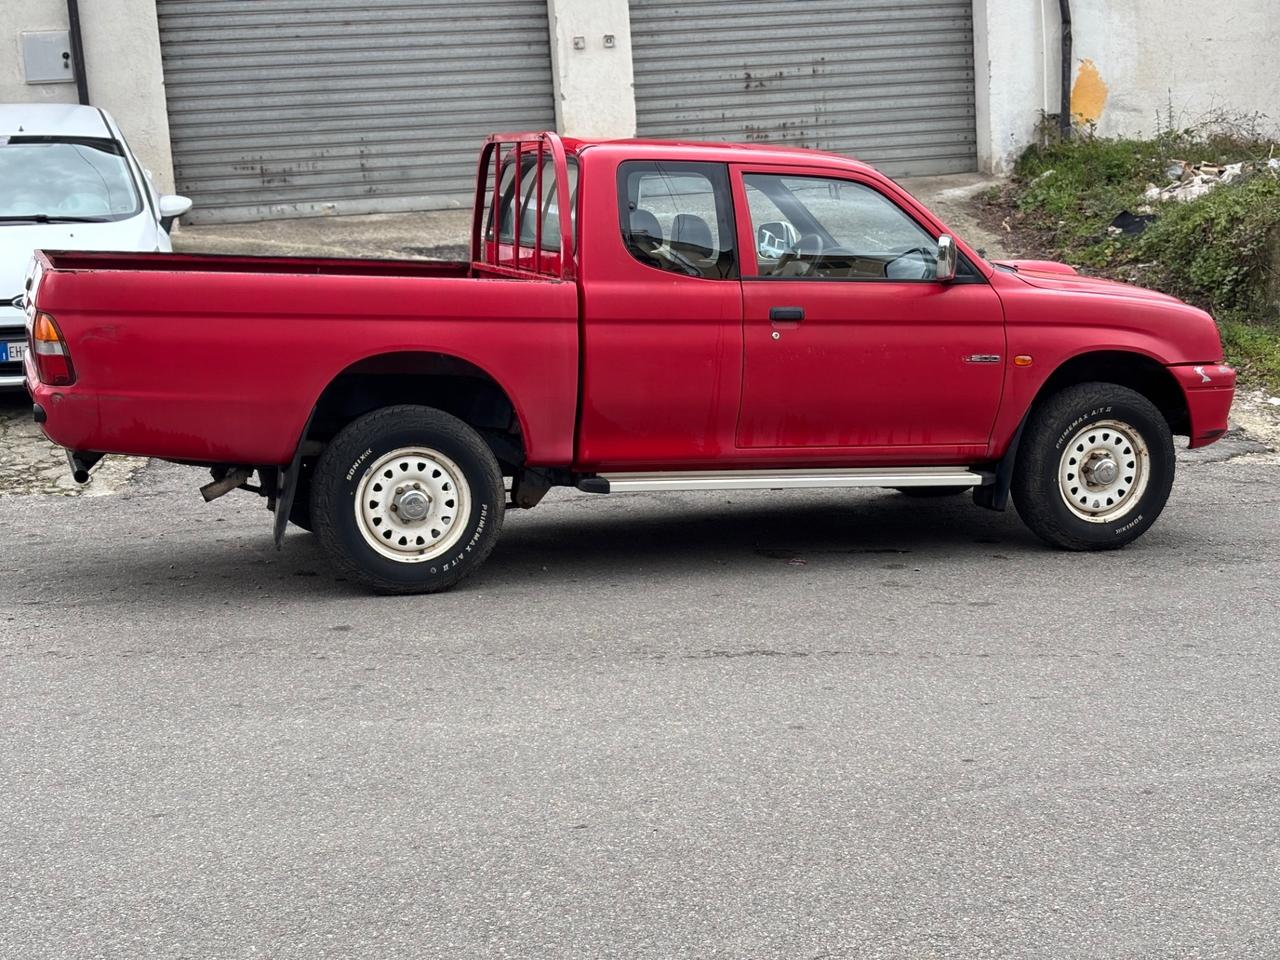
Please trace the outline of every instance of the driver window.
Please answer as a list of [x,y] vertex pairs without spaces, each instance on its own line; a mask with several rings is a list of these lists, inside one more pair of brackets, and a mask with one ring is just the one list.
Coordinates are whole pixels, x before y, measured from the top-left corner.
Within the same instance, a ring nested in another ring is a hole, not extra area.
[[767,278],[889,280],[894,281],[931,280],[936,275],[937,241],[889,199],[866,185],[839,179],[747,173],[743,178],[755,240],[758,276]]

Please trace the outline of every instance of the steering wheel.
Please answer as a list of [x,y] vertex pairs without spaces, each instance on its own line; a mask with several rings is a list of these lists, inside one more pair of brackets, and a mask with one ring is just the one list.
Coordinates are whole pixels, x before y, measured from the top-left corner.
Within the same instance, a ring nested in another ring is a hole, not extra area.
[[[782,275],[786,267],[793,263],[800,263],[805,267],[803,275],[811,273],[821,259],[825,250],[825,246],[821,236],[815,233],[802,234],[791,248],[782,254],[773,272],[774,275]],[[803,258],[809,259],[807,264]]]
[[[886,279],[911,280],[920,280],[931,279],[936,273],[936,267],[937,261],[936,252],[923,247],[914,247],[897,252],[892,259],[885,263],[885,275]],[[917,258],[912,265],[918,264],[918,270],[904,270],[902,275],[896,276],[891,272],[895,265],[910,257]]]

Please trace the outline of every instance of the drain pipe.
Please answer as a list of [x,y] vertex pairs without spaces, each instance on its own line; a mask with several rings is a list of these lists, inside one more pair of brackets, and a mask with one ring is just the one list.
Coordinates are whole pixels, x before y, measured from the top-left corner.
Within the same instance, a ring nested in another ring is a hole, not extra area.
[[1059,0],[1061,28],[1061,66],[1059,126],[1060,135],[1063,140],[1070,139],[1072,131],[1071,115],[1070,111],[1072,63],[1072,22],[1070,0]]
[[81,24],[78,4],[78,0],[67,0],[67,8],[69,28],[69,34],[76,74],[76,81],[79,103],[83,105],[90,104],[82,38]]

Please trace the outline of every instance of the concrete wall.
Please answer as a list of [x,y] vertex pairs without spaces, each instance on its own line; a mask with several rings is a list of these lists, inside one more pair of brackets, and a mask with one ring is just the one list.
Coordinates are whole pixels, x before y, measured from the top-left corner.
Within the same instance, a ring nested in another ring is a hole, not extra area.
[[[80,7],[90,102],[113,114],[142,165],[151,170],[156,187],[165,193],[173,190],[173,166],[161,65],[155,0],[82,0]],[[0,0],[0,102],[77,102],[76,83],[25,84],[19,34],[26,31],[67,29],[66,0]]]
[[[980,169],[997,173],[1006,173],[1017,154],[1034,139],[1036,127],[1051,97],[1057,95],[1057,82],[1046,76],[1046,38],[1056,49],[1058,42],[1057,0],[974,0],[974,27],[977,149]],[[1049,3],[1053,4],[1052,21],[1046,8]],[[1056,55],[1052,61],[1055,71],[1059,61]]]
[[[1280,0],[1236,0],[1210,8],[1198,0],[1074,0],[1073,109],[1105,135],[1151,135],[1161,125],[1189,126],[1215,111],[1268,114],[1268,132],[1280,132],[1280,74],[1274,55],[1280,48]],[[1007,172],[1018,154],[1033,141],[1042,116],[1058,112],[1058,54],[1060,42],[1058,0],[974,0],[979,165],[990,172]],[[91,101],[111,111],[161,191],[172,190],[173,176],[155,0],[81,0],[87,75]],[[627,137],[635,134],[635,109],[628,0],[548,0],[558,128],[566,134],[588,137]],[[66,29],[66,0],[0,0],[0,101],[75,102],[75,83],[29,85],[24,82],[18,35],[23,31]]]
[[65,0],[0,0],[0,102],[77,102],[76,83],[64,83],[29,85],[25,83],[20,34],[28,31],[67,30],[67,12]]
[[[1073,0],[1072,111],[1078,122],[1092,123],[1103,136],[1149,136],[1168,126],[1171,110],[1175,127],[1190,126],[1222,110],[1232,114],[1269,113],[1263,132],[1280,133],[1280,74],[1274,54],[1280,47],[1280,0],[1239,0],[1209,8],[1195,0]],[[1057,0],[974,0],[979,165],[990,172],[1007,173],[1020,151],[1033,142],[1042,115],[1059,113],[1060,16]]]
[[[636,127],[629,6],[627,0],[548,0],[556,107],[557,125],[560,133],[581,137],[621,138],[634,136]],[[606,46],[608,36],[612,38],[612,46]]]
[[1175,129],[1192,125],[1217,112],[1269,114],[1269,130],[1274,133],[1280,120],[1280,0],[1240,0],[1208,5],[1188,0],[1130,0],[1123,4],[1108,0],[1073,0],[1073,111],[1095,122],[1101,135],[1150,135],[1168,126],[1170,111]]

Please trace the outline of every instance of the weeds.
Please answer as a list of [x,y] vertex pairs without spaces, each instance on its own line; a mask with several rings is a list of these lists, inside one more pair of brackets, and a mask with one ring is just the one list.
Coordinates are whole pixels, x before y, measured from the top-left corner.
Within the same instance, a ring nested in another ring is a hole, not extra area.
[[[1265,166],[1269,157],[1280,156],[1280,145],[1259,135],[1266,119],[1257,115],[1237,118],[1225,113],[1207,124],[1175,131],[1166,126],[1151,140],[1098,138],[1085,131],[1069,142],[1048,138],[1027,150],[1017,162],[1013,183],[993,205],[1005,214],[1002,225],[1037,254],[1064,259],[1092,272],[1161,289],[1210,311],[1220,323],[1227,355],[1248,376],[1280,390],[1280,175]],[[1219,186],[1193,201],[1150,204],[1143,195],[1148,186],[1169,184],[1168,170],[1174,160],[1221,164],[1255,160],[1263,169],[1247,179]],[[1107,230],[1118,213],[1153,213],[1156,219],[1140,235],[1118,234]]]

